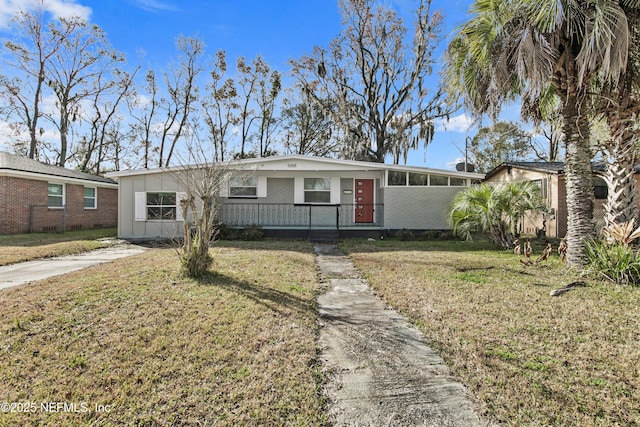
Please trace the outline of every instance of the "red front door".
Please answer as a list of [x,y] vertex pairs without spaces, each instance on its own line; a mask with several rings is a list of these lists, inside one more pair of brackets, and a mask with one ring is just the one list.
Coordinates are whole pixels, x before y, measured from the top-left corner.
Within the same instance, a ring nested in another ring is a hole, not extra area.
[[374,223],[374,179],[355,179],[355,223]]

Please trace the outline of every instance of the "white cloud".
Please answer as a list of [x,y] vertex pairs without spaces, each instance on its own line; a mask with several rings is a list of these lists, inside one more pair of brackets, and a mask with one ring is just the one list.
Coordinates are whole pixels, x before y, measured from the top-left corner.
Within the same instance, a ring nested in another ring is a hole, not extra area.
[[[92,11],[90,7],[81,5],[74,0],[45,0],[44,4],[47,11],[55,18],[76,16],[88,21]],[[12,19],[18,12],[34,10],[37,6],[39,0],[0,0],[0,29],[6,29],[9,25]]]
[[448,120],[444,119],[437,122],[436,125],[436,131],[446,131],[468,133],[475,124],[475,120],[463,113],[457,116],[452,117]]
[[177,6],[164,2],[157,0],[134,0],[133,3],[138,7],[142,9],[150,12],[163,11],[179,11],[179,8]]

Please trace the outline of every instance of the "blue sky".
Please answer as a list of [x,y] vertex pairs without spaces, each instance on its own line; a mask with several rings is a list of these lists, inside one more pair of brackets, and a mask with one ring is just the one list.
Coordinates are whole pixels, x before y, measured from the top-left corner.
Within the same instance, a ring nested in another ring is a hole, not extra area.
[[[176,56],[174,41],[179,34],[200,36],[206,43],[208,54],[212,55],[219,49],[226,50],[230,64],[240,55],[251,59],[260,54],[272,68],[287,72],[289,59],[311,52],[314,45],[326,46],[341,29],[337,0],[82,0],[47,0],[52,13],[62,15],[72,13],[80,14],[106,31],[108,39],[115,48],[125,53],[132,67],[139,63],[161,70]],[[475,134],[475,129],[469,130],[469,121],[462,111],[455,114],[445,130],[439,125],[434,142],[426,149],[412,153],[408,162],[412,165],[452,169],[456,159],[463,157],[465,136]],[[455,27],[465,21],[471,0],[433,0],[432,9],[444,14],[443,36],[448,37]],[[0,30],[5,28],[10,15],[20,7],[27,7],[35,0],[0,0]],[[417,0],[382,0],[406,14],[410,14],[417,4]],[[444,41],[440,48],[447,46]]]

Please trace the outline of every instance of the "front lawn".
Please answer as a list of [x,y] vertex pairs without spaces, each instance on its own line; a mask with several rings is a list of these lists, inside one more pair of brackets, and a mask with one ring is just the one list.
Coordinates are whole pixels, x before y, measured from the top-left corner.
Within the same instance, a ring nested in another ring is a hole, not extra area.
[[82,253],[108,246],[110,243],[98,239],[117,236],[115,228],[70,231],[65,233],[32,233],[13,235],[0,235],[0,266],[42,258]]
[[222,243],[214,248],[216,273],[201,281],[184,279],[176,275],[179,267],[174,249],[152,249],[143,254],[56,278],[0,292],[0,402],[36,404],[33,414],[0,413],[0,425],[66,426],[77,425],[321,425],[324,418],[319,390],[321,382],[316,364],[316,273],[311,245],[305,242],[248,242],[244,243]]
[[488,416],[504,425],[523,426],[619,426],[640,425],[640,290],[593,283],[575,289],[558,297],[550,297],[549,292],[580,278],[568,271],[555,254],[550,262],[531,267],[524,267],[513,253],[485,249],[486,245],[454,242],[349,241],[342,245],[379,295],[417,324],[461,380],[484,406]]

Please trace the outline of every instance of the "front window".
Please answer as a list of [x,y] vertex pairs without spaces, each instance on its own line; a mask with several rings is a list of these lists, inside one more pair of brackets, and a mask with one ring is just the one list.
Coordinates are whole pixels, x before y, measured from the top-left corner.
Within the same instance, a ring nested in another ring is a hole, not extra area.
[[84,207],[87,209],[96,209],[97,205],[96,188],[94,187],[85,187],[84,190]]
[[424,174],[414,173],[409,173],[409,185],[412,186],[427,186],[428,184],[428,175]]
[[64,207],[64,184],[58,184],[48,183],[48,207]]
[[547,199],[547,180],[545,179],[540,179],[531,181],[534,184],[540,189],[540,194],[543,199]]
[[390,186],[406,186],[407,182],[407,173],[405,172],[393,171],[389,171],[388,174],[388,180],[387,184]]
[[331,199],[331,186],[330,179],[326,178],[304,178],[304,203],[330,203]]
[[257,177],[253,176],[240,176],[238,177],[231,177],[229,184],[229,197],[257,197]]
[[435,175],[431,175],[430,178],[430,185],[433,186],[448,186],[449,184],[449,177],[445,176]]
[[467,184],[467,180],[462,178],[450,177],[450,185],[453,186],[466,186]]
[[146,196],[147,218],[149,220],[176,220],[176,192],[148,192]]

